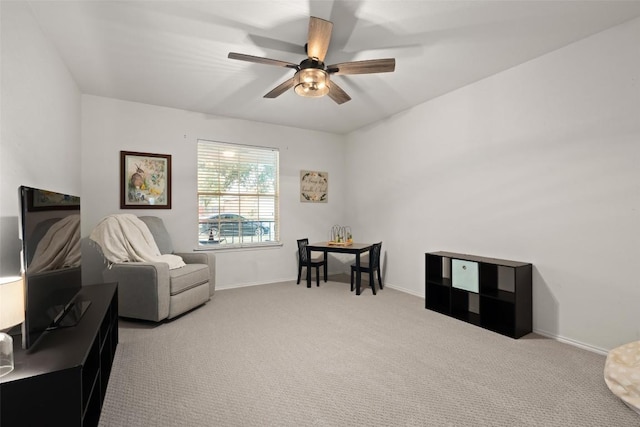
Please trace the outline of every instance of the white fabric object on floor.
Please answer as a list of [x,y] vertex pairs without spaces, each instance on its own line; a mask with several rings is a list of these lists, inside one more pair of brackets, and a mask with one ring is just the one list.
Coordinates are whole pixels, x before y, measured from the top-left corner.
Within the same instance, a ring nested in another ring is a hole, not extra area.
[[610,390],[632,409],[640,415],[640,341],[636,341],[618,347],[610,351],[606,359],[604,373],[605,381]]

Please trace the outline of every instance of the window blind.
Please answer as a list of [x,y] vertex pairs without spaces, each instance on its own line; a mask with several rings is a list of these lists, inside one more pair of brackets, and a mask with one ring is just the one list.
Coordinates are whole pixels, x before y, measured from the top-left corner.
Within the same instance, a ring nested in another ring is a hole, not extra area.
[[241,247],[262,245],[279,241],[279,217],[278,213],[279,199],[279,149],[243,145],[203,140],[199,140],[197,149],[198,175],[197,182],[198,190],[199,246],[218,247],[240,246]]

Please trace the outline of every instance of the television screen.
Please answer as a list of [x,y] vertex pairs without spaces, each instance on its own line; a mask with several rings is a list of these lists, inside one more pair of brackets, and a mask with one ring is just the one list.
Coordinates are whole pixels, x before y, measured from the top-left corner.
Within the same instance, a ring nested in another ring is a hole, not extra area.
[[21,209],[20,222],[20,233],[22,244],[22,265],[25,281],[25,318],[22,328],[22,344],[25,349],[32,347],[45,331],[51,328],[74,322],[63,321],[66,313],[71,311],[75,317],[81,316],[74,307],[73,300],[82,287],[80,239],[80,198],[56,192],[23,186],[19,188]]

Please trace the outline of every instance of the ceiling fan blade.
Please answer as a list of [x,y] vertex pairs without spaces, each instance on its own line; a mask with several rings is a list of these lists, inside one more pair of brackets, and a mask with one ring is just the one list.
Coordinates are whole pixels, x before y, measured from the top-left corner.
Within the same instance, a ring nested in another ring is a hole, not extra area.
[[330,80],[330,89],[328,95],[330,98],[338,104],[342,104],[350,100],[351,100],[350,96],[334,82]]
[[376,73],[393,72],[395,69],[395,58],[388,58],[384,59],[367,60],[351,62],[340,63],[333,65],[327,66],[326,71],[331,74],[365,74]]
[[240,60],[257,63],[268,65],[272,65],[297,69],[299,65],[283,61],[273,59],[260,57],[238,53],[231,52],[228,54],[228,58],[233,59]]
[[264,94],[264,98],[275,98],[294,86],[294,78],[292,77],[279,85],[273,89],[265,95]]
[[323,63],[329,46],[333,26],[332,22],[312,16],[310,17],[309,26],[307,48],[306,46],[308,58],[318,58],[316,59]]

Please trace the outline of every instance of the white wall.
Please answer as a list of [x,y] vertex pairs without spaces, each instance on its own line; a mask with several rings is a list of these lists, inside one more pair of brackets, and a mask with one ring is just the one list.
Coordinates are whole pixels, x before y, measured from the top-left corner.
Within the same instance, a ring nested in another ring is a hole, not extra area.
[[[634,20],[424,104],[349,136],[347,160],[352,167],[347,175],[349,208],[347,222],[358,225],[359,238],[369,241],[384,240],[387,284],[424,297],[424,252],[442,250],[531,262],[534,266],[533,301],[535,331],[602,350],[640,339],[640,276],[637,271],[640,254],[640,54],[640,19]],[[355,179],[365,173],[370,177],[366,181]]]
[[80,135],[80,93],[73,79],[54,48],[42,33],[25,2],[4,2],[0,3],[1,27],[1,80],[0,165],[0,276],[15,275],[20,273],[18,229],[18,186],[27,185],[77,195],[81,194]]
[[[297,238],[308,237],[311,241],[325,240],[332,225],[343,219],[345,197],[343,163],[344,137],[331,134],[212,116],[179,110],[93,96],[82,95],[82,182],[83,236],[88,235],[101,218],[112,213],[132,213],[140,215],[156,215],[163,218],[172,236],[176,251],[191,251],[197,247],[198,212],[196,178],[196,144],[198,139],[202,139],[279,148],[280,152],[280,210],[282,247],[264,249],[216,251],[217,289],[246,285],[268,283],[295,278],[297,274]],[[172,155],[172,210],[120,210],[119,177],[120,151],[134,151]],[[299,178],[301,169],[325,171],[329,173],[329,203],[300,203],[299,198]],[[99,276],[91,276],[91,279],[98,280]]]

